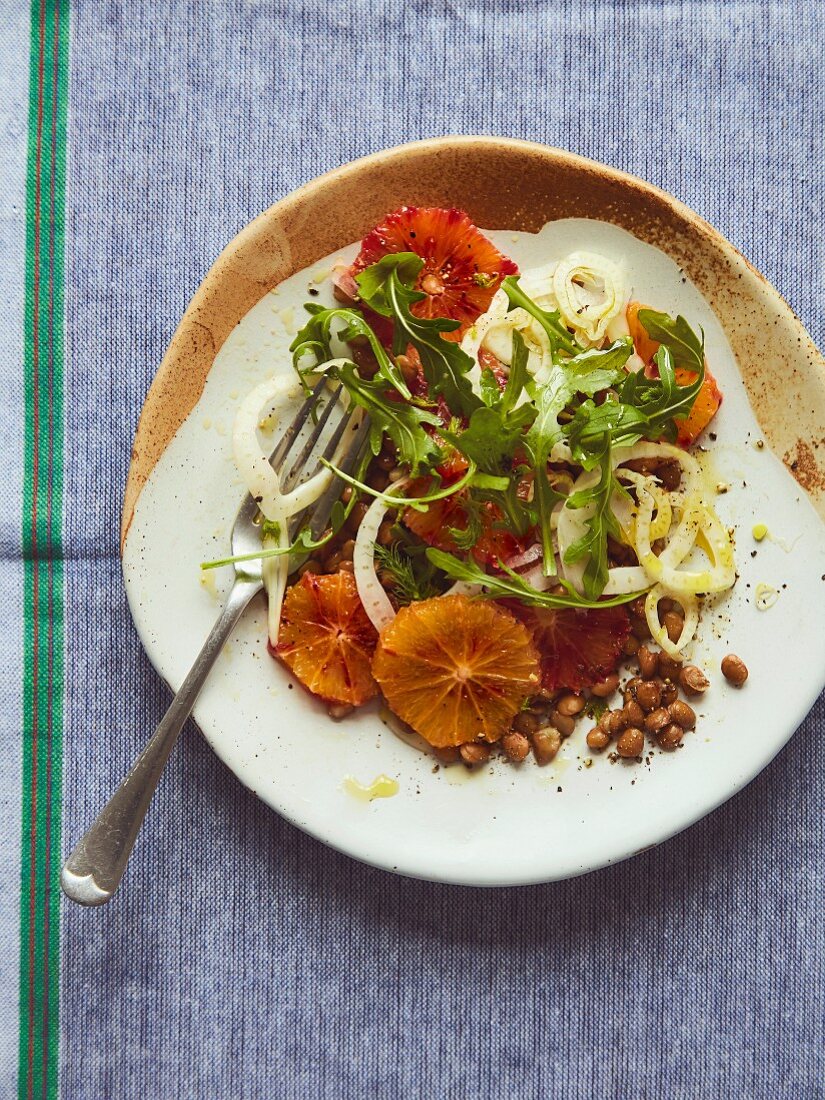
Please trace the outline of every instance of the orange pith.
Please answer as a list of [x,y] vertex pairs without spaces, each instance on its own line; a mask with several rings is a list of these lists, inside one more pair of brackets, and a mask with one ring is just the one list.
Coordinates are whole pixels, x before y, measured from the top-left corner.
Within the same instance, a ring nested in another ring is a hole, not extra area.
[[348,572],[327,575],[306,574],[288,590],[284,601],[280,633],[275,652],[307,689],[330,703],[359,706],[378,693],[371,671],[371,660],[378,635],[359,601],[354,577]]
[[455,746],[479,739],[491,742],[499,739],[507,730],[525,698],[539,688],[539,658],[526,628],[504,609],[490,603],[461,595],[417,602],[401,609],[393,622],[381,632],[373,663],[373,672],[391,709],[435,747]]
[[517,265],[498,251],[489,239],[482,234],[463,211],[452,209],[405,207],[390,214],[363,239],[361,249],[351,269],[352,274],[356,275],[388,254],[403,252],[415,252],[425,260],[415,287],[427,296],[412,306],[412,312],[421,317],[445,317],[459,320],[461,328],[444,336],[448,339],[458,340],[469,325],[486,311],[503,278],[518,271]]

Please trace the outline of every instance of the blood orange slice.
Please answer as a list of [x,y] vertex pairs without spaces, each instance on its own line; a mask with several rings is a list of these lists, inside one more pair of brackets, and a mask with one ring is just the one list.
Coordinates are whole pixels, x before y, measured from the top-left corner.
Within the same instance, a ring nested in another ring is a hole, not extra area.
[[423,258],[424,264],[417,281],[417,288],[427,296],[412,306],[412,312],[421,317],[446,317],[461,321],[461,328],[444,336],[457,341],[469,325],[487,310],[504,277],[519,272],[515,263],[498,251],[462,210],[405,206],[390,214],[363,239],[361,249],[349,272],[354,276],[386,255],[401,252],[414,252]]
[[621,659],[623,647],[630,630],[629,617],[624,607],[597,609],[551,609],[526,606],[508,601],[508,605],[514,613],[529,629],[540,655],[543,687],[552,692],[563,688],[577,691],[590,687],[615,671]]
[[377,686],[371,672],[371,662],[378,635],[360,603],[353,574],[342,572],[330,575],[306,574],[288,590],[284,602],[279,640],[275,652],[307,689],[330,703],[360,705],[377,694]]
[[505,609],[460,595],[421,601],[400,609],[394,621],[382,631],[373,663],[373,672],[391,709],[435,747],[457,746],[477,739],[494,742],[506,732],[525,698],[537,689],[540,680],[538,655],[526,627]]

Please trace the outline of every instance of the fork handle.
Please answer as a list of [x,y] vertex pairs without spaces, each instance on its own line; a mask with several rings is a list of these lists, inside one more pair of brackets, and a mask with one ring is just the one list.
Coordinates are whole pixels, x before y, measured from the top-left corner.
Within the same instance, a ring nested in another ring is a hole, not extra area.
[[221,614],[211,631],[191,669],[153,735],[125,778],[65,862],[61,874],[61,887],[69,898],[83,905],[101,905],[110,900],[118,888],[141,825],[170,753],[216,659],[250,599],[263,587],[260,581],[241,577],[234,583]]

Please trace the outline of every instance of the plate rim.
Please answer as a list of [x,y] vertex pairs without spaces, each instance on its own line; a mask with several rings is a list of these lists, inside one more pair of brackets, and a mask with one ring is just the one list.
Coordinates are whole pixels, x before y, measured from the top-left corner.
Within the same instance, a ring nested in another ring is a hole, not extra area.
[[[125,494],[121,534],[121,558],[124,551],[136,503],[152,469],[175,433],[167,422],[160,442],[151,439],[158,402],[166,400],[170,383],[177,383],[182,357],[191,352],[193,332],[205,329],[200,315],[243,251],[258,240],[284,212],[310,200],[328,184],[381,168],[387,161],[417,150],[454,151],[457,147],[483,149],[492,144],[501,149],[526,150],[551,161],[596,174],[608,182],[654,198],[676,214],[688,230],[697,233],[712,247],[743,268],[762,293],[774,304],[798,340],[797,354],[814,367],[821,392],[825,396],[825,362],[791,308],[763,275],[754,268],[730,242],[691,209],[656,186],[621,171],[566,151],[523,140],[467,136],[432,139],[397,146],[364,157],[314,178],[265,210],[239,232],[220,254],[195,293],[180,322],[145,399],[136,433]],[[735,787],[706,804],[697,812],[686,812],[652,843],[639,849],[631,843],[627,849],[577,871],[485,880],[473,876],[441,875],[425,868],[400,870],[357,846],[337,844],[334,838],[321,836],[258,792],[234,766],[227,764],[238,779],[281,816],[331,847],[366,864],[414,878],[485,887],[527,885],[570,878],[617,863],[668,840],[705,817],[746,787],[786,745],[817,699],[825,683],[799,700],[788,734],[770,745],[741,777]],[[199,356],[211,356],[199,388],[190,386],[186,398],[192,402],[179,418],[178,428],[197,402],[210,367],[221,345],[209,334]],[[825,484],[806,484],[797,476],[798,481],[821,515],[825,517]],[[154,668],[166,683],[149,640],[137,631]],[[198,724],[206,740],[225,763],[219,741]],[[135,594],[131,589],[128,575],[123,575],[132,617]],[[261,297],[281,279],[267,286],[267,279],[258,282]],[[729,332],[724,318],[709,301],[727,336]],[[147,466],[146,453],[154,460]]]

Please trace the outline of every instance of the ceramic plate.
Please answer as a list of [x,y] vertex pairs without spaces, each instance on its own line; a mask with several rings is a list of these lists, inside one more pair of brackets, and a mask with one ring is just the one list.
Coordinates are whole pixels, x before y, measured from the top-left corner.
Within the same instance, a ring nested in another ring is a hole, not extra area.
[[[700,702],[698,728],[676,754],[654,753],[649,764],[636,766],[591,756],[584,745],[584,722],[548,768],[494,764],[477,772],[441,767],[394,734],[376,704],[336,725],[267,654],[264,597],[254,603],[222,655],[194,714],[214,750],[249,788],[302,829],[360,859],[406,874],[459,883],[498,885],[542,881],[579,874],[645,849],[692,823],[739,790],[770,761],[808,712],[825,680],[825,474],[825,364],[788,306],[726,241],[678,202],[639,181],[565,153],[525,143],[474,137],[418,143],[367,158],[314,181],[258,217],[221,255],[188,309],[147,398],[136,438],[123,515],[123,566],[132,615],[155,668],[177,689],[218,613],[229,572],[201,575],[199,562],[224,555],[242,489],[231,459],[231,428],[236,405],[257,381],[290,368],[287,350],[311,286],[323,303],[332,261],[352,256],[355,242],[385,213],[403,203],[463,207],[524,270],[579,247],[626,259],[636,297],[705,327],[708,358],[726,396],[704,463],[707,477],[731,486],[716,502],[724,522],[735,528],[739,579],[730,597],[705,617],[693,658],[712,674],[713,687]],[[382,773],[398,781],[398,794],[364,803],[349,793],[346,776],[367,784]],[[718,670],[726,652],[738,653],[750,668],[750,680],[741,691],[726,684]],[[757,585],[770,585],[780,596],[767,612],[755,606]],[[757,543],[751,531],[756,523],[767,524],[770,536]]]

